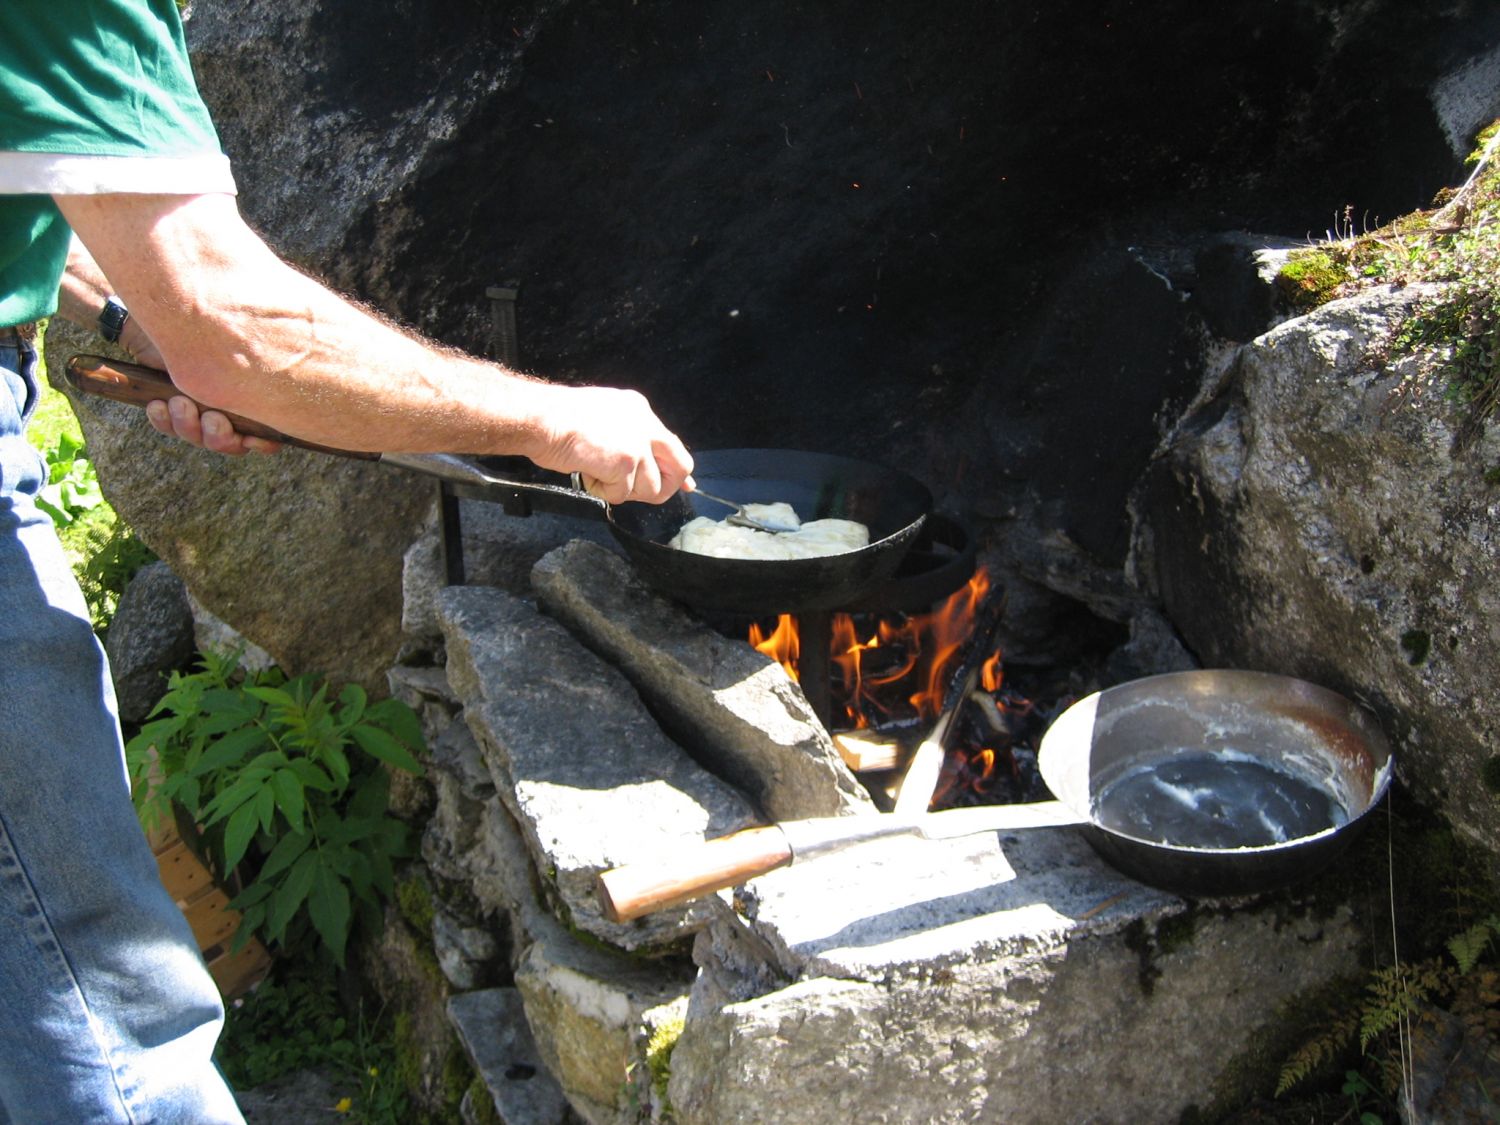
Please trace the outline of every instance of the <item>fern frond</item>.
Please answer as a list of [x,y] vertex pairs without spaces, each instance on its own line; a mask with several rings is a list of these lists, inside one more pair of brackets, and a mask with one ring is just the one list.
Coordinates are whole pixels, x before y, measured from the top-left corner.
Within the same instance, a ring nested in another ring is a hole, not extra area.
[[1367,1050],[1370,1042],[1398,1025],[1403,1018],[1410,1015],[1415,1006],[1403,966],[1390,966],[1377,972],[1368,987],[1372,1000],[1361,1012],[1359,1039],[1361,1050]]
[[1457,962],[1461,973],[1466,974],[1470,972],[1483,954],[1488,950],[1496,935],[1500,935],[1500,917],[1493,914],[1448,941],[1447,947]]
[[1369,999],[1360,1012],[1360,1050],[1367,1050],[1371,1042],[1413,1016],[1421,1004],[1436,996],[1451,993],[1452,981],[1440,963],[1434,959],[1407,965],[1391,965],[1376,971],[1367,987]]
[[1359,1027],[1360,1010],[1349,1009],[1336,1017],[1316,1035],[1304,1043],[1287,1061],[1280,1072],[1275,1093],[1279,1097],[1304,1081],[1330,1062],[1352,1042]]

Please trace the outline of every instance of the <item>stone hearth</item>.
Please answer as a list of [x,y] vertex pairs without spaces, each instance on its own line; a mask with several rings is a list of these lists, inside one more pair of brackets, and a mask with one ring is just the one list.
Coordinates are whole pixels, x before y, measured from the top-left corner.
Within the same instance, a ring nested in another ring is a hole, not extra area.
[[[1108,868],[1072,829],[1044,829],[943,841],[887,840],[775,872],[738,889],[622,925],[606,920],[593,897],[594,875],[771,817],[879,814],[837,757],[794,683],[771,661],[648,591],[613,551],[585,537],[542,552],[525,590],[430,583],[431,542],[408,558],[408,627],[439,639],[445,667],[397,669],[396,690],[422,708],[432,734],[434,807],[422,846],[436,905],[433,933],[454,1023],[506,1121],[634,1122],[671,1111],[683,1125],[758,1122],[1134,1121],[1175,1119],[1189,1107],[1236,1096],[1243,1063],[1287,1002],[1356,967],[1363,933],[1351,910],[1306,887],[1268,900],[1189,901],[1133,882]],[[577,523],[537,526],[537,552]],[[475,952],[474,934],[507,935],[508,948]],[[659,1048],[672,1042],[669,1082]]]

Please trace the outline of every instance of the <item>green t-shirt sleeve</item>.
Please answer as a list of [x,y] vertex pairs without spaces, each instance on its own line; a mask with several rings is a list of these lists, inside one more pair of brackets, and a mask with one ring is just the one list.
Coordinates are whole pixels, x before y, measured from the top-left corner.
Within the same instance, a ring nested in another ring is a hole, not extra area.
[[88,155],[183,156],[220,152],[219,141],[194,80],[175,0],[3,0],[0,4],[0,150]]
[[0,326],[30,321],[53,311],[70,235],[50,195],[55,193],[126,191],[174,192],[233,191],[233,180],[209,114],[198,93],[175,0],[0,0]]

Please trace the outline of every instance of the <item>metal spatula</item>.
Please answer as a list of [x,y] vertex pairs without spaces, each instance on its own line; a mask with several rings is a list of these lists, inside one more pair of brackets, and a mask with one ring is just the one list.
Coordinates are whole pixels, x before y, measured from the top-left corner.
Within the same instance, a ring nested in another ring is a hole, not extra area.
[[694,488],[693,494],[734,509],[735,514],[727,517],[724,522],[734,525],[746,527],[775,534],[796,532],[800,528],[782,523],[757,518],[747,514],[744,506],[723,498],[705,492],[699,488]]

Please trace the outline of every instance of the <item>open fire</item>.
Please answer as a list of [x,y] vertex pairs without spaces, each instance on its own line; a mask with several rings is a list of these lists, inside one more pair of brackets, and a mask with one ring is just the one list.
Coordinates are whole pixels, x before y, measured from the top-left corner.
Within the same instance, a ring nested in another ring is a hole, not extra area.
[[[890,771],[901,769],[947,704],[960,708],[933,803],[934,808],[1034,799],[1036,793],[1034,744],[1029,745],[1033,703],[1005,685],[1001,652],[987,629],[975,630],[991,599],[1000,597],[982,568],[966,584],[929,613],[840,613],[833,615],[830,671],[834,742],[852,770],[878,785]],[[750,625],[749,642],[800,682],[802,641],[796,616],[782,614],[773,625]],[[972,645],[990,645],[990,652],[974,655],[983,661],[976,684],[964,700],[950,700],[955,672]]]

